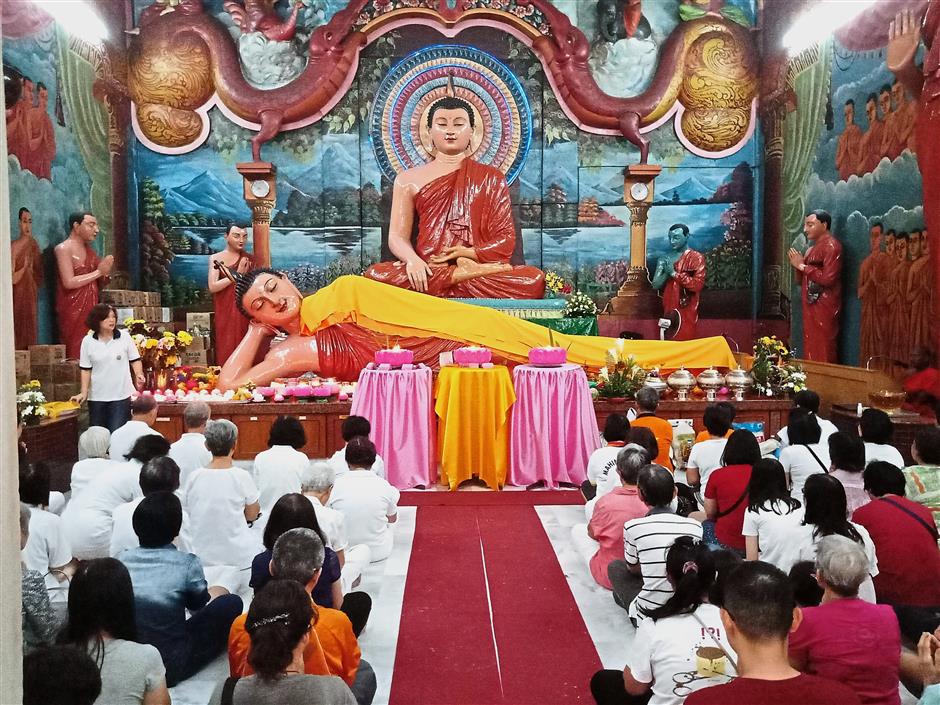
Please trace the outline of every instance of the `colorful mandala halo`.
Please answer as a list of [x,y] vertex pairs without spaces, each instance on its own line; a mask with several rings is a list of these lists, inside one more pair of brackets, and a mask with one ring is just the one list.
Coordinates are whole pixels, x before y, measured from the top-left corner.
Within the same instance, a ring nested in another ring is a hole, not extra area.
[[510,183],[517,177],[525,161],[532,139],[531,111],[523,87],[508,67],[488,53],[464,45],[436,45],[419,50],[406,57],[389,71],[377,90],[370,123],[373,148],[377,161],[385,176],[391,181],[402,171],[426,163],[432,159],[427,124],[428,112],[435,101],[452,94],[466,101],[472,106],[475,123],[470,155],[479,162],[499,168]]

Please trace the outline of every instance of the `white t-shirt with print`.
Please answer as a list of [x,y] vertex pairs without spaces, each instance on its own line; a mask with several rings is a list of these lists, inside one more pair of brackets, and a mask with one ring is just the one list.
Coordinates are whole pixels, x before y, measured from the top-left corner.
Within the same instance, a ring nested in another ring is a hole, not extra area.
[[828,442],[806,445],[790,445],[781,450],[779,460],[785,472],[789,475],[791,484],[791,497],[803,503],[803,488],[808,477],[815,474],[828,472],[831,464],[828,448]]
[[693,444],[686,466],[686,473],[690,467],[698,468],[699,472],[701,488],[700,493],[704,497],[709,475],[716,469],[722,466],[722,457],[727,442],[727,438],[710,438]]
[[798,560],[803,547],[799,542],[807,537],[801,527],[805,512],[802,506],[792,510],[786,503],[778,501],[773,505],[773,509],[746,510],[743,523],[742,535],[757,537],[759,545],[759,559],[772,564],[784,572],[788,572]]
[[82,339],[79,355],[79,364],[80,368],[91,372],[88,397],[88,401],[105,402],[128,399],[134,391],[129,363],[140,359],[138,349],[128,331],[116,329],[111,339],[105,342],[96,335],[88,334]]
[[201,468],[193,472],[184,491],[184,505],[190,520],[190,530],[193,553],[199,557],[204,566],[233,566],[240,569],[250,567],[254,556],[261,552],[260,537],[248,526],[244,513],[245,506],[259,502],[259,493],[249,473],[243,469],[235,466],[223,469]]
[[639,626],[629,654],[627,664],[635,680],[653,684],[650,705],[681,705],[690,693],[705,688],[726,683],[737,673],[729,657],[736,663],[737,657],[728,640],[721,621],[719,607],[709,604],[701,604],[693,614],[678,615],[654,621],[650,619],[644,620]]

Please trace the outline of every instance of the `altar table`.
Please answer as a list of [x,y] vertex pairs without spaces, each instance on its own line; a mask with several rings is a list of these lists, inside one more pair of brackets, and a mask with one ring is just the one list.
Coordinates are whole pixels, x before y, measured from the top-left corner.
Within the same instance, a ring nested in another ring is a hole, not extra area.
[[505,366],[498,365],[488,368],[443,367],[437,378],[435,412],[438,418],[438,449],[441,465],[441,480],[453,490],[463,481],[477,476],[493,489],[499,489],[505,484],[509,462],[510,410],[516,398],[508,370]]
[[513,374],[516,402],[512,410],[510,485],[527,486],[543,480],[550,489],[561,482],[579,485],[585,480],[589,455],[601,445],[587,378],[582,367],[572,364],[566,364],[560,367],[547,368],[522,365],[515,368]]
[[361,373],[350,413],[368,418],[372,428],[371,436],[378,453],[384,460],[387,481],[400,490],[420,485],[429,486],[435,477],[434,430],[434,418],[432,412],[432,370],[421,364],[412,369],[364,369]]

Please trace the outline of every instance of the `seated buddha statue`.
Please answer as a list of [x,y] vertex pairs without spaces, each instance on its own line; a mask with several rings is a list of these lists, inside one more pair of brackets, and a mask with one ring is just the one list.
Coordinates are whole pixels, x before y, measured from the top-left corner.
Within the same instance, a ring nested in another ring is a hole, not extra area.
[[[441,297],[541,299],[544,293],[544,273],[536,267],[510,264],[515,246],[515,230],[507,181],[499,169],[479,163],[469,157],[475,117],[471,107],[464,99],[445,97],[432,104],[427,119],[434,157],[429,163],[400,172],[394,182],[388,241],[389,248],[399,261],[374,264],[363,274],[369,279]],[[412,245],[412,230],[416,214],[418,219],[417,241]]]

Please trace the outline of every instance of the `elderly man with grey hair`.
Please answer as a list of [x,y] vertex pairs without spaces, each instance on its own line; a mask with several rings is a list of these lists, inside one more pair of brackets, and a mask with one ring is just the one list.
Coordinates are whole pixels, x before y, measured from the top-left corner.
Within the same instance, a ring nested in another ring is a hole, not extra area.
[[343,514],[337,510],[327,506],[332,490],[335,477],[335,470],[331,462],[320,461],[309,464],[301,473],[302,493],[309,499],[314,508],[318,522],[326,537],[328,545],[336,554],[341,566],[342,589],[345,593],[356,587],[360,581],[362,572],[371,560],[371,550],[366,544],[349,545]]
[[856,692],[864,703],[899,703],[899,690],[901,643],[899,625],[893,609],[887,605],[876,605],[858,598],[859,587],[869,575],[869,562],[864,547],[842,535],[828,535],[818,541],[816,557],[816,580],[824,590],[821,605],[802,609],[802,623],[789,636],[789,661],[795,669],[844,683]]
[[263,550],[257,532],[252,532],[250,526],[260,515],[259,492],[249,473],[233,465],[233,456],[238,435],[237,427],[228,419],[210,421],[205,428],[206,447],[212,455],[212,460],[205,466],[194,471],[189,477],[183,493],[184,507],[190,518],[192,550],[201,560],[204,566],[223,566],[239,569],[240,587],[242,582],[247,586],[248,570],[255,555]]
[[[375,674],[370,664],[361,658],[361,653],[350,618],[342,611],[317,605],[311,625],[318,639],[311,639],[304,651],[305,669],[316,668],[319,661],[324,657],[331,673],[341,677],[349,686],[360,705],[371,705],[377,686]],[[308,593],[312,591],[320,576],[325,556],[324,544],[315,531],[305,528],[294,528],[283,533],[274,544],[269,569],[274,580],[292,580],[303,585]],[[229,661],[231,673],[241,675],[247,674],[247,657],[250,647],[250,639],[245,627],[246,615],[241,615],[232,625],[229,637]]]
[[645,515],[649,510],[638,496],[637,477],[640,469],[650,462],[649,454],[643,447],[636,444],[628,444],[619,451],[616,460],[616,471],[619,478],[619,486],[598,499],[588,524],[578,524],[572,527],[572,540],[578,552],[589,565],[590,571],[595,581],[604,588],[612,589],[607,569],[610,562],[623,558],[623,527],[626,522]]
[[209,464],[213,457],[206,447],[204,434],[207,423],[211,416],[211,410],[209,404],[203,401],[193,401],[187,403],[183,413],[184,432],[178,440],[171,444],[169,455],[177,464],[180,470],[180,478],[181,486],[185,487],[189,476],[192,472]]

